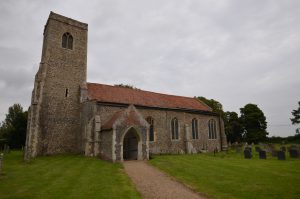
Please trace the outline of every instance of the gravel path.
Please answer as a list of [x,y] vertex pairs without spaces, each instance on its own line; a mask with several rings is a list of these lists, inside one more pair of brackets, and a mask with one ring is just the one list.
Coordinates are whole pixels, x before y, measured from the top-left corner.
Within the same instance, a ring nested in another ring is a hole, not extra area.
[[141,194],[144,199],[205,199],[201,196],[200,196],[180,183],[171,179],[171,178],[161,171],[143,161],[126,161],[122,164],[124,164],[125,171],[129,176],[131,178],[137,189]]

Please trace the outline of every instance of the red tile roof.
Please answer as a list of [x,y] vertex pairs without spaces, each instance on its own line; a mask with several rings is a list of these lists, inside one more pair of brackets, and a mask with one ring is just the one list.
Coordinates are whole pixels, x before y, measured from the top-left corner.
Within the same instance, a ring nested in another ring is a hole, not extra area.
[[102,124],[101,130],[108,130],[112,129],[112,127],[116,120],[123,114],[124,110],[123,111],[119,111],[114,114],[103,126]]
[[[116,112],[103,126],[102,124],[101,130],[111,130],[118,119],[121,123],[126,124],[126,126],[133,125],[135,125],[144,126],[146,122],[146,124],[148,124],[141,115],[137,111],[133,106],[129,106],[128,109]],[[145,123],[143,125],[143,120]]]
[[130,104],[151,107],[165,108],[178,109],[185,109],[194,110],[207,111],[211,112],[211,108],[204,103],[194,98],[170,95],[146,91],[135,89],[126,88],[117,86],[113,86],[101,84],[91,83],[87,83],[88,95],[89,100],[95,100],[101,102],[113,103]]

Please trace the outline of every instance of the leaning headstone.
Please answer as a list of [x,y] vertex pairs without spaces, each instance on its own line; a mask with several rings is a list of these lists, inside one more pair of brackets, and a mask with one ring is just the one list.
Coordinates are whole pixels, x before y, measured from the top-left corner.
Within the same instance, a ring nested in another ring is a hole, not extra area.
[[244,153],[244,158],[247,159],[251,159],[252,157],[251,151],[250,150],[246,150],[245,148]]
[[293,158],[298,158],[299,156],[299,150],[293,148],[289,150],[290,157]]
[[260,150],[259,153],[259,158],[262,159],[266,159],[266,151]]
[[286,159],[285,154],[285,152],[281,151],[277,151],[277,156],[278,160],[285,160]]
[[261,150],[261,148],[257,146],[256,145],[255,150],[256,152],[260,152]]

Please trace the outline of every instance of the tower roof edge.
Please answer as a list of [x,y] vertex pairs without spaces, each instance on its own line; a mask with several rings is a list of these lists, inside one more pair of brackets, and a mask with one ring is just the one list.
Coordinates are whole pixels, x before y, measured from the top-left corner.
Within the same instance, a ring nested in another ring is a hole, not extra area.
[[86,23],[81,22],[77,20],[64,16],[56,13],[52,11],[51,11],[48,18],[47,22],[47,24],[50,19],[51,19],[62,22],[62,23],[66,23],[70,25],[75,26],[82,29],[88,30],[88,24]]

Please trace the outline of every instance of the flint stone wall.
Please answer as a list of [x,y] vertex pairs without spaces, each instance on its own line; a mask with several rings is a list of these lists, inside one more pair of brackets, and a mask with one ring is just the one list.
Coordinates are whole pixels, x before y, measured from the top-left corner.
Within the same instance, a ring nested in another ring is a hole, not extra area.
[[[197,114],[165,110],[160,110],[148,109],[136,108],[142,115],[145,119],[150,115],[154,120],[154,130],[155,138],[153,142],[149,142],[149,147],[150,153],[156,154],[163,153],[186,153],[186,144],[185,129],[185,125],[189,125],[190,142],[191,142],[195,151],[205,150],[212,151],[216,148],[221,151],[221,142],[220,135],[219,118],[215,116]],[[126,109],[128,107],[118,107],[102,105],[97,105],[97,111],[99,114],[103,125],[118,111]],[[217,139],[208,139],[208,121],[215,118],[217,126]],[[179,122],[179,140],[171,140],[171,121],[175,116]],[[195,117],[198,121],[198,131],[199,139],[192,140],[192,121]]]

